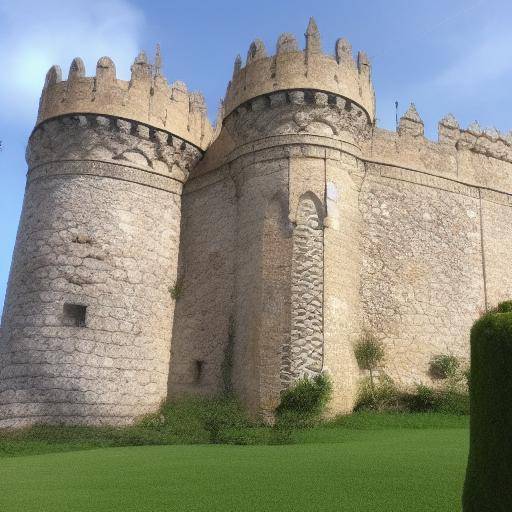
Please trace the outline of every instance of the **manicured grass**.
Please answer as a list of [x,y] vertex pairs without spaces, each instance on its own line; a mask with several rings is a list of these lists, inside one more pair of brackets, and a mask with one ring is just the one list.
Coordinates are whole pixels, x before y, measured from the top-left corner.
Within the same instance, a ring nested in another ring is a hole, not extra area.
[[0,508],[1,512],[88,511],[152,511],[281,511],[411,512],[452,512],[460,510],[460,498],[466,463],[468,446],[467,418],[439,415],[357,414],[319,427],[295,433],[292,440],[298,444],[245,446],[212,445],[138,446],[1,458],[0,463]]

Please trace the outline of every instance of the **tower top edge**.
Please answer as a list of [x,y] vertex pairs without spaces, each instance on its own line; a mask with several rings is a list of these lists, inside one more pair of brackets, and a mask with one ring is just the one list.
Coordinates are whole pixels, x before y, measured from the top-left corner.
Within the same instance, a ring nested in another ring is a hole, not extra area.
[[189,92],[185,83],[178,81],[169,84],[161,72],[161,57],[158,47],[155,64],[150,64],[144,52],[139,53],[131,67],[131,77],[129,81],[121,80],[116,77],[116,66],[110,57],[101,57],[97,62],[95,75],[90,77],[85,75],[85,67],[81,58],[74,58],[70,67],[67,80],[62,80],[62,73],[59,66],[52,66],[48,72],[40,99],[37,124],[58,116],[73,113],[108,115],[141,122],[159,129],[168,131],[204,150],[211,142],[213,135],[213,129],[207,115],[207,109],[203,95],[198,92]]
[[305,33],[305,48],[301,51],[293,34],[285,33],[278,37],[275,54],[269,56],[263,42],[257,38],[250,45],[244,66],[240,55],[235,60],[233,76],[228,85],[223,105],[224,118],[242,104],[255,97],[282,90],[293,89],[312,89],[330,92],[351,99],[363,107],[373,122],[375,118],[375,96],[371,78],[371,67],[367,55],[360,51],[354,61],[351,44],[344,38],[340,38],[336,42],[333,54],[327,54],[322,49],[321,37],[315,21],[311,17]]

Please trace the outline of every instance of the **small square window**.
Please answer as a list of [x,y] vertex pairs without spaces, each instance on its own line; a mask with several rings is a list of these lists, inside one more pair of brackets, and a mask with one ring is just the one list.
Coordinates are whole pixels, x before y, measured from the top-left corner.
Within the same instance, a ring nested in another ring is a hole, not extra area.
[[80,327],[86,327],[86,313],[87,307],[83,305],[65,303],[63,309],[63,324],[67,326]]

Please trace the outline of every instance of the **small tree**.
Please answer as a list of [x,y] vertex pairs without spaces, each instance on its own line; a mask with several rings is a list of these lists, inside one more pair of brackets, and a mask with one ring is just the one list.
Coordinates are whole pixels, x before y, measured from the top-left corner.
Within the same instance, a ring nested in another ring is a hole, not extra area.
[[470,408],[470,448],[463,497],[463,512],[505,512],[512,511],[512,320],[512,303],[509,301],[500,305],[477,320],[471,329]]
[[371,389],[374,389],[374,382],[373,373],[378,367],[380,363],[384,360],[385,354],[384,348],[381,342],[377,339],[373,333],[366,329],[365,328],[362,332],[360,337],[355,346],[354,351],[357,362],[360,369],[369,371]]

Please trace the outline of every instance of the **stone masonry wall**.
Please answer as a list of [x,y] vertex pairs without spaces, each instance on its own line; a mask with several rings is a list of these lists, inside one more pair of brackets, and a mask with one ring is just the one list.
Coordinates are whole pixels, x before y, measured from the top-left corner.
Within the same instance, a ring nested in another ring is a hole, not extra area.
[[[28,154],[30,169],[3,317],[0,378],[0,426],[19,426],[36,422],[98,423],[120,424],[130,422],[139,415],[155,410],[166,396],[169,355],[174,304],[169,291],[176,278],[180,224],[180,190],[191,159],[170,157],[177,150],[171,146],[168,133],[151,134],[146,127],[97,116],[77,116],[41,125],[31,139]],[[70,307],[86,307],[82,320],[69,315]],[[198,157],[200,152],[191,150],[190,155]]]
[[481,191],[481,227],[485,280],[485,299],[488,307],[495,307],[499,302],[512,299],[512,270],[510,264],[510,256],[512,252],[512,208],[509,202],[512,196]]
[[469,329],[481,312],[512,296],[512,271],[508,263],[512,236],[512,174],[510,138],[499,134],[494,130],[483,130],[475,123],[465,130],[460,129],[453,116],[448,116],[439,123],[439,142],[430,141],[423,136],[423,124],[413,106],[401,120],[398,133],[376,129],[363,150],[365,170],[359,204],[363,220],[363,262],[361,274],[361,298],[363,302],[364,321],[386,345],[387,359],[383,369],[400,383],[410,385],[431,380],[428,370],[432,357],[441,354],[453,354],[465,361],[469,356]]
[[365,324],[384,342],[386,350],[385,371],[400,384],[407,385],[428,381],[429,362],[433,356],[448,353],[467,360],[470,326],[485,306],[480,218],[481,213],[478,189],[455,186],[447,180],[423,179],[419,178],[413,183],[415,172],[408,173],[389,166],[367,164],[359,204],[363,221],[362,234],[362,247],[361,296]]
[[184,393],[221,393],[230,383],[232,369],[225,367],[230,357],[230,339],[233,321],[233,295],[235,264],[234,258],[236,225],[236,203],[234,183],[226,173],[218,172],[204,180],[192,180],[185,186],[182,208],[182,223],[178,280],[181,292],[176,301],[172,340],[169,380],[169,394],[171,398]]
[[238,212],[236,234],[235,308],[235,341],[233,359],[233,381],[237,392],[254,412],[261,411],[265,414],[269,412],[277,405],[281,389],[279,374],[281,349],[289,334],[289,301],[290,287],[288,273],[290,263],[291,243],[289,222],[286,215],[288,174],[288,160],[277,155],[274,150],[260,152],[250,158],[239,160],[234,174],[237,188]]
[[360,277],[361,259],[361,223],[359,206],[360,184],[363,165],[361,161],[350,154],[327,151],[325,163],[326,183],[326,212],[324,236],[324,342],[325,346],[324,369],[331,377],[333,385],[333,397],[329,406],[330,414],[351,411],[355,400],[360,373],[355,360],[353,345],[360,331],[361,321]]

